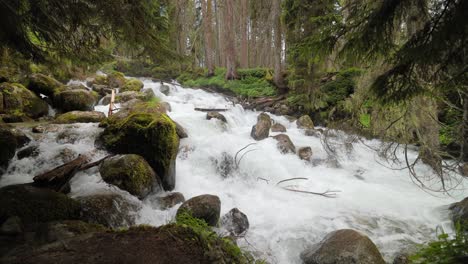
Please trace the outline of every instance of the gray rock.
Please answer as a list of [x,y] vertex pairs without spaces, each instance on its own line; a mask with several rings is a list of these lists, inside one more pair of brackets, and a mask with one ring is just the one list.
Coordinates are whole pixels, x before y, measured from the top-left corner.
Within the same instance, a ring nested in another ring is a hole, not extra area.
[[280,134],[272,137],[278,141],[277,144],[278,149],[280,150],[282,154],[292,153],[296,153],[295,147],[288,135],[284,134]]
[[115,228],[128,227],[134,225],[136,217],[134,212],[139,209],[138,205],[117,194],[102,194],[98,195],[95,195],[75,198],[80,202],[82,208],[80,217],[83,221],[91,223],[98,224],[111,228]]
[[68,91],[64,91],[59,93],[54,96],[54,105],[63,111],[66,112],[78,110],[79,111],[92,111],[97,100],[97,97],[90,92],[86,90],[72,90]]
[[249,222],[247,216],[237,208],[233,208],[221,218],[221,226],[228,231],[231,236],[239,237],[240,236],[244,236],[248,230],[249,228]]
[[298,149],[298,154],[301,160],[311,161],[311,158],[313,154],[311,147],[302,147]]
[[223,115],[218,112],[208,112],[206,116],[206,119],[209,120],[213,119],[217,119],[225,123],[227,123],[227,120],[224,115]]
[[167,102],[161,102],[160,104],[163,109],[165,109],[166,112],[171,112],[172,110],[171,105]]
[[265,113],[261,113],[257,118],[257,123],[252,128],[251,133],[251,137],[257,141],[262,140],[268,137],[269,136],[269,132],[272,125],[272,123],[271,119],[269,115]]
[[158,209],[163,209],[163,210],[171,208],[180,203],[181,203],[185,202],[185,198],[183,194],[179,192],[174,192],[161,197],[156,197],[152,199],[152,204],[155,204]]
[[454,224],[460,223],[463,226],[468,226],[468,197],[461,201],[453,204],[449,207],[449,209],[451,213],[452,220]]
[[189,137],[188,136],[188,135],[185,129],[178,123],[174,121],[174,122],[176,126],[176,132],[178,136],[180,139],[185,138]]
[[283,127],[283,125],[279,123],[276,123],[271,126],[271,131],[274,132],[278,132],[285,133],[287,131],[285,127],[284,125]]
[[166,96],[169,95],[170,91],[170,87],[168,85],[162,84],[160,88],[160,92],[166,95]]
[[30,157],[35,157],[39,155],[39,150],[38,146],[34,145],[33,146],[29,146],[17,152],[17,156],[18,160],[19,160]]
[[366,236],[356,231],[349,229],[342,229],[330,233],[319,243],[307,249],[301,253],[301,258],[305,264],[332,264],[343,263],[376,264],[386,264],[375,244]]
[[221,203],[219,197],[217,196],[205,194],[205,195],[196,196],[188,200],[181,205],[177,212],[177,217],[182,213],[186,212],[192,215],[193,217],[201,219],[207,222],[208,225],[212,226],[216,226],[220,218],[220,213]]

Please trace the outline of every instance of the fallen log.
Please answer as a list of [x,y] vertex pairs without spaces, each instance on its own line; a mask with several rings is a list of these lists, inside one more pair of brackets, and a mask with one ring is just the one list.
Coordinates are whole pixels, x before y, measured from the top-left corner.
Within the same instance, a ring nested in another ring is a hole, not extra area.
[[69,162],[55,168],[51,170],[38,175],[33,178],[34,182],[33,184],[39,187],[43,187],[52,189],[56,191],[61,192],[67,189],[67,185],[69,181],[79,170],[81,166],[88,162],[89,158],[85,155],[81,155],[75,159]]
[[195,111],[208,112],[224,112],[228,110],[229,109],[224,109],[208,108],[194,108]]

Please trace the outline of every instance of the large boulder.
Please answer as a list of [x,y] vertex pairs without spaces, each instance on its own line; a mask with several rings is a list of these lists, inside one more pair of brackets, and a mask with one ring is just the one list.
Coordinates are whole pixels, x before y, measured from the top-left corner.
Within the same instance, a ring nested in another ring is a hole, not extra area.
[[124,87],[127,81],[125,78],[124,74],[120,72],[113,72],[107,75],[107,81],[108,85],[112,88],[120,88]]
[[85,196],[76,198],[81,205],[82,209],[79,217],[84,221],[91,223],[98,224],[111,228],[118,228],[131,226],[135,224],[136,212],[140,206],[117,194],[98,194],[100,195]]
[[280,151],[284,154],[291,153],[296,153],[296,149],[294,145],[290,139],[288,135],[284,134],[280,134],[272,137],[276,140],[277,140],[277,146]]
[[301,258],[305,264],[327,264],[348,263],[371,264],[386,264],[375,244],[366,236],[356,231],[349,229],[342,229],[330,233],[319,243],[307,249],[301,253]]
[[251,137],[256,140],[262,140],[268,137],[269,133],[272,123],[271,119],[269,115],[265,113],[261,113],[257,118],[257,123],[252,128],[251,133]]
[[205,194],[207,195],[202,195],[194,197],[188,200],[182,204],[179,208],[177,212],[177,216],[186,213],[190,214],[193,217],[201,219],[205,221],[208,225],[213,226],[217,226],[220,216],[221,203],[218,196],[211,195]]
[[296,122],[298,128],[307,129],[314,129],[314,124],[309,115],[304,115],[300,117]]
[[28,89],[36,93],[37,94],[42,94],[52,98],[54,97],[54,95],[62,91],[65,91],[66,89],[65,85],[53,78],[42,74],[35,74],[31,75],[29,80]]
[[45,245],[39,248],[24,248],[6,256],[0,257],[0,263],[19,264],[77,263],[86,264],[100,264],[121,263],[144,264],[152,263],[163,264],[191,264],[198,263],[202,264],[215,263],[249,263],[238,247],[231,242],[221,238],[210,231],[201,232],[188,225],[171,224],[156,228],[148,226],[142,226],[132,227],[127,230],[118,230],[114,231],[90,233],[69,239],[65,241]]
[[28,223],[45,222],[59,220],[79,219],[80,210],[80,204],[62,193],[57,192],[47,189],[35,187],[30,184],[20,184],[7,186],[0,189],[0,222],[2,222],[9,217],[16,216],[20,218],[23,223]]
[[225,123],[227,123],[227,120],[224,115],[220,114],[219,112],[211,111],[207,113],[206,118],[207,120],[216,119],[217,119]]
[[141,90],[144,86],[143,82],[137,79],[132,78],[132,79],[126,81],[126,82],[122,88],[121,87],[120,92],[133,91],[137,91],[137,92]]
[[66,240],[80,235],[93,233],[104,232],[109,231],[109,229],[101,225],[97,224],[88,223],[78,220],[66,220],[62,221],[54,221],[45,223],[39,226],[36,233],[36,243],[46,244],[47,243],[52,243],[57,241],[61,242],[65,242]]
[[176,131],[176,126],[172,120],[165,114],[161,113],[158,109],[152,102],[144,103],[139,102],[130,109],[122,111],[105,120],[105,123],[100,123],[106,127],[97,140],[97,145],[102,145],[110,151],[119,154],[137,154],[143,156],[155,171],[161,178],[163,186],[165,190],[172,190],[175,186],[175,166],[178,149],[179,141]]
[[101,176],[105,182],[112,184],[123,190],[125,190],[141,199],[147,196],[152,191],[158,192],[162,189],[159,177],[158,177],[154,171],[144,158],[135,154],[128,154],[124,155],[118,155],[107,159],[103,161],[99,169]]
[[25,159],[23,158],[35,157],[39,155],[40,153],[39,146],[35,145],[30,146],[26,147],[25,148],[18,151],[16,155],[17,155],[18,160]]
[[249,222],[247,216],[237,208],[233,208],[221,218],[221,227],[230,233],[229,234],[229,235],[237,237],[242,236],[244,236],[249,228]]
[[82,123],[98,123],[105,119],[106,117],[104,113],[96,111],[72,111],[63,114],[59,116],[55,119],[54,123],[61,124]]
[[284,125],[283,127],[283,125],[279,123],[276,123],[271,126],[271,131],[274,132],[278,132],[285,133],[287,131],[285,127]]
[[0,102],[0,114],[5,114],[23,116],[23,115],[32,118],[37,118],[48,114],[48,107],[47,103],[22,85],[17,83],[0,83],[0,99],[2,99]]
[[92,111],[97,100],[97,95],[92,92],[85,90],[68,90],[70,91],[65,91],[57,93],[54,97],[54,105],[60,109],[65,112],[78,110],[79,111]]

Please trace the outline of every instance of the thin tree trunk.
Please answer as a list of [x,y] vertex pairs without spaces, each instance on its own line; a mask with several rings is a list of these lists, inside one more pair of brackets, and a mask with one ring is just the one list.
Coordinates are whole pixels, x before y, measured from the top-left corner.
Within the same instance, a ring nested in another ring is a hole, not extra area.
[[241,0],[241,22],[240,20],[241,27],[240,31],[241,31],[240,60],[240,65],[242,68],[246,68],[249,66],[248,49],[248,0]]
[[207,75],[209,76],[213,76],[214,74],[214,67],[213,58],[214,60],[212,42],[213,41],[212,36],[212,1],[210,0],[202,0],[201,3],[202,3],[203,15],[204,34],[205,42],[204,49],[205,47],[205,64],[207,68],[208,72]]
[[281,0],[274,0],[273,5],[273,11],[274,33],[274,81],[275,85],[279,88],[284,88],[284,82],[282,72],[281,58],[282,56],[282,30],[280,16],[281,10]]
[[463,139],[462,144],[462,150],[461,157],[462,161],[467,162],[468,162],[468,92],[465,92],[464,97],[464,107],[462,123],[463,125],[462,135]]
[[225,78],[228,80],[237,79],[238,77],[236,67],[235,33],[234,27],[233,10],[233,0],[225,0],[224,5],[224,37],[225,45],[226,67],[226,74]]

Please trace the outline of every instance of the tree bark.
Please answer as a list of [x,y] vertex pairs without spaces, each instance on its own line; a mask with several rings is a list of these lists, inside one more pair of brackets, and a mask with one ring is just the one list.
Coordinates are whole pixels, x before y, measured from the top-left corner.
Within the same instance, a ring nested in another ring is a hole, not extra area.
[[248,42],[248,23],[249,19],[248,10],[248,0],[241,0],[241,22],[240,20],[241,27],[240,31],[241,31],[240,60],[240,66],[243,68],[248,68],[249,66]]
[[205,58],[206,66],[208,71],[207,75],[209,76],[213,76],[215,68],[214,69],[214,64],[213,59],[214,61],[213,50],[213,45],[212,47],[213,40],[212,35],[213,37],[212,30],[212,1],[210,0],[202,0],[201,3],[202,3],[203,15],[204,34],[205,44]]
[[462,147],[461,158],[463,162],[468,162],[468,92],[467,90],[464,94],[464,98],[463,106],[464,104],[463,111],[463,118],[462,123],[463,127],[462,134],[463,139],[462,143]]
[[225,0],[224,3],[224,30],[225,53],[226,59],[226,73],[225,78],[228,80],[236,79],[238,78],[236,66],[236,62],[235,37],[234,23],[233,18],[234,14],[233,5],[233,0]]
[[284,87],[284,82],[282,72],[282,67],[281,63],[282,59],[282,29],[280,16],[281,12],[281,0],[274,0],[273,5],[273,11],[274,33],[274,83],[278,88],[283,89]]

